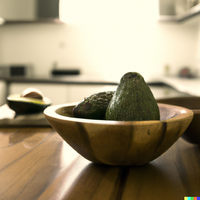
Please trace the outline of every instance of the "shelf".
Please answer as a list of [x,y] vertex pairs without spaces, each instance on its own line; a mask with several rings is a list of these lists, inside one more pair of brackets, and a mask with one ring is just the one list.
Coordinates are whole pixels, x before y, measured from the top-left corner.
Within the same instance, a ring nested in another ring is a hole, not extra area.
[[199,14],[200,14],[200,4],[198,4],[193,7],[187,10],[183,13],[178,15],[160,15],[159,17],[159,21],[162,22],[182,22],[190,18]]
[[5,25],[20,24],[28,24],[43,23],[54,23],[61,24],[65,22],[63,22],[58,18],[52,19],[54,18],[50,18],[48,19],[44,19],[28,20],[5,20],[5,22],[1,25]]

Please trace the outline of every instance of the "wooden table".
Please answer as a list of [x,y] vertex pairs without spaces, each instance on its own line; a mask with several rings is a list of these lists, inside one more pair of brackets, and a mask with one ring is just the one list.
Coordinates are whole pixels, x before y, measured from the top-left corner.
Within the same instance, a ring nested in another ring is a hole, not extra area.
[[65,143],[57,133],[52,128],[33,128],[0,128],[0,199],[3,200],[67,200],[158,200],[183,200],[185,196],[200,196],[200,146],[190,144],[181,138],[165,153],[149,164],[139,167],[123,167],[100,165],[92,163],[81,156]]

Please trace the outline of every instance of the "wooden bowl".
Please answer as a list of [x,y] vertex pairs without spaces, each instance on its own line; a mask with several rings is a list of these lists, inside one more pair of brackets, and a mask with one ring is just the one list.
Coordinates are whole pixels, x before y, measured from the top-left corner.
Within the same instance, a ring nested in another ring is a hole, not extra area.
[[117,165],[121,166],[124,165],[128,166],[133,165],[143,165],[155,159],[165,152],[170,147],[173,145],[186,129],[190,123],[193,117],[193,112],[186,108],[171,105],[159,104],[159,106],[161,117],[161,121],[157,120],[147,121],[123,121],[95,120],[72,117],[72,110],[75,105],[71,104],[62,104],[64,105],[51,106],[45,109],[44,114],[51,125],[64,140],[74,149],[85,158],[96,163],[99,163],[111,165]]
[[182,138],[191,143],[196,144],[200,144],[200,97],[178,97],[174,98],[158,99],[157,100],[158,103],[163,103],[180,106],[185,107],[192,110],[194,114],[193,120],[192,121],[188,127],[182,135]]

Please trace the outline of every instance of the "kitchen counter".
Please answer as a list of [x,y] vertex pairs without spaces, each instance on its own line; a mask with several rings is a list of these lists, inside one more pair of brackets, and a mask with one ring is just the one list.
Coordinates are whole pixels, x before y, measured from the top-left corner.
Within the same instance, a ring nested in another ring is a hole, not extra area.
[[34,77],[22,77],[18,76],[8,77],[1,77],[0,75],[0,80],[4,81],[9,84],[10,83],[47,83],[64,84],[88,84],[107,85],[114,85],[118,84],[118,82],[112,81],[99,77],[94,76],[78,75],[74,75],[62,76],[56,75],[58,76],[54,76]]
[[[3,81],[5,84],[5,91],[4,98],[5,100],[10,93],[10,90],[11,84],[27,84],[31,83],[35,84],[68,85],[76,85],[81,86],[79,85],[92,86],[117,86],[119,83],[119,81],[112,79],[108,80],[101,77],[92,76],[80,75],[71,75],[67,76],[60,76],[38,77],[0,77],[0,81]],[[199,90],[200,79],[191,79],[174,77],[170,77],[160,76],[161,77],[152,78],[148,78],[145,80],[149,85],[150,87],[154,89],[154,87],[159,88],[163,91],[163,88],[168,88],[168,90],[172,90],[175,91],[176,89],[176,93],[180,95],[181,93],[185,96],[191,95],[194,96],[200,96],[200,88]],[[164,94],[163,97],[167,97],[169,95]],[[157,98],[157,95],[154,96]]]
[[156,77],[148,80],[148,83],[162,83],[171,87],[177,90],[177,91],[186,93],[193,96],[200,96],[200,78],[183,78],[175,76],[159,76],[161,77]]
[[181,138],[167,151],[157,159],[146,165],[138,167],[124,167],[100,165],[92,163],[81,156],[66,143],[61,138],[52,128],[35,128],[0,128],[0,200],[20,200],[24,199],[33,200],[61,200],[78,200],[82,199],[87,200],[131,200],[135,199],[140,200],[156,200],[160,199],[165,200],[183,200],[185,196],[200,196],[200,146],[190,144]]
[[200,96],[200,78],[187,78],[171,77],[162,77],[162,81],[167,84],[179,91],[181,92],[185,92],[191,95],[198,96]]

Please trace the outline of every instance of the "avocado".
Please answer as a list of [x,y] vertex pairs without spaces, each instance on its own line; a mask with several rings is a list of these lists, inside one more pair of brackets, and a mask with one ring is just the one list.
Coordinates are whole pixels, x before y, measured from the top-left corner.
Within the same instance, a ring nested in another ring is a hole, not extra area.
[[124,74],[121,79],[119,84],[107,108],[106,113],[106,117],[105,115],[106,120],[128,121],[132,121],[155,120],[159,120],[160,118],[159,108],[155,99],[149,87],[142,76],[139,73],[135,72],[129,72],[125,74]]
[[19,95],[11,95],[7,97],[7,104],[10,108],[16,112],[16,114],[29,114],[41,112],[47,107],[51,105],[51,102],[48,98],[44,98],[43,96],[43,100],[36,99],[24,97],[22,97]]
[[74,117],[92,119],[104,119],[107,107],[114,93],[114,91],[105,91],[107,92],[102,92],[96,93],[92,95],[85,99],[74,107],[73,109],[73,113]]
[[7,105],[18,114],[31,114],[41,112],[47,107],[51,105],[51,100],[47,98],[43,97],[42,93],[38,90],[34,88],[29,88],[25,90],[24,90],[21,95],[17,94],[13,95],[9,95],[7,98]]
[[28,88],[26,89],[22,92],[21,97],[26,97],[31,98],[38,99],[42,100],[43,99],[43,95],[42,95],[41,91],[35,88]]

